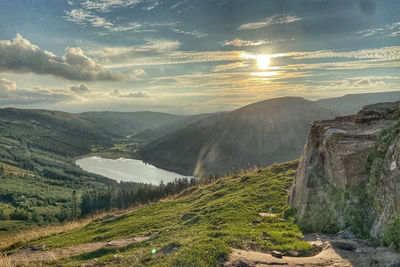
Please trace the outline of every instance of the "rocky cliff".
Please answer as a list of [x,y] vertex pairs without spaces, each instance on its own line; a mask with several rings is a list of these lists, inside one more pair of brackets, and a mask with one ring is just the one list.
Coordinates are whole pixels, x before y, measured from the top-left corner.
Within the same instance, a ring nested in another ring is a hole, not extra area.
[[318,121],[312,123],[308,133],[308,139],[298,168],[294,187],[289,200],[291,206],[295,208],[297,212],[296,219],[303,230],[333,233],[343,229],[348,229],[363,237],[369,237],[380,239],[386,234],[385,229],[400,217],[400,122],[400,102],[384,103],[366,106],[357,115],[336,118],[332,120]]

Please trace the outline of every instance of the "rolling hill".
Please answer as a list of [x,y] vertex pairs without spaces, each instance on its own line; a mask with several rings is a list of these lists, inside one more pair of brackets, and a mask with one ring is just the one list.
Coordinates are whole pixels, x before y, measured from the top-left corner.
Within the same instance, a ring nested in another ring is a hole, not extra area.
[[121,136],[133,135],[145,130],[157,128],[174,123],[186,118],[188,116],[182,115],[177,115],[165,113],[153,112],[146,111],[140,112],[111,112],[105,111],[103,112],[86,112],[79,114],[80,117],[94,124],[105,132],[112,135]]
[[75,165],[75,157],[92,152],[94,146],[106,148],[124,140],[126,135],[133,134],[149,127],[157,127],[185,116],[148,112],[122,113],[107,112],[76,114],[47,110],[33,110],[9,108],[0,109],[0,178],[2,185],[0,189],[0,235],[10,233],[39,224],[53,223],[73,218],[77,216],[73,210],[77,205],[81,194],[88,190],[101,190],[117,184],[114,180],[86,172]]
[[311,101],[296,97],[283,97],[255,103],[227,113],[218,114],[208,118],[200,120],[162,138],[148,144],[140,151],[140,155],[144,161],[149,162],[160,167],[188,175],[222,174],[226,171],[240,168],[245,169],[254,165],[268,165],[274,163],[298,158],[302,151],[306,139],[308,127],[311,121],[335,117],[338,113],[320,106]]

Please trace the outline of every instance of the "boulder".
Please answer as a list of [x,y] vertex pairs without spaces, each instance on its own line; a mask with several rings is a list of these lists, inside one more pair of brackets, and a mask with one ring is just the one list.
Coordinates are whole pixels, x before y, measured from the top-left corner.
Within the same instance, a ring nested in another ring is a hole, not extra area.
[[294,187],[289,198],[289,204],[296,209],[295,219],[304,230],[314,232],[336,233],[341,230],[349,229],[359,236],[370,236],[376,238],[381,238],[385,229],[392,221],[400,216],[400,171],[399,167],[400,161],[400,102],[370,105],[365,107],[354,116],[339,117],[332,120],[318,121],[313,122],[309,129],[307,140],[296,175]]

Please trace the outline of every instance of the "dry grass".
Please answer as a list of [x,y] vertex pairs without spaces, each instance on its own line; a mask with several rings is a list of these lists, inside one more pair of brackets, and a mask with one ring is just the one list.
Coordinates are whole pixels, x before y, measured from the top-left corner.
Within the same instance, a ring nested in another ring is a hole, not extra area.
[[16,266],[16,264],[12,262],[12,260],[6,255],[1,254],[0,257],[0,266],[5,267],[12,267]]
[[[92,221],[96,219],[104,217],[107,213],[99,213],[89,217],[82,219],[71,221],[64,224],[46,226],[44,227],[40,227],[21,232],[3,237],[0,240],[0,251],[3,251],[8,248],[16,244],[28,242],[34,240],[55,234],[66,232],[82,227],[83,227]],[[3,266],[1,260],[3,260],[4,256],[0,261],[0,266]]]

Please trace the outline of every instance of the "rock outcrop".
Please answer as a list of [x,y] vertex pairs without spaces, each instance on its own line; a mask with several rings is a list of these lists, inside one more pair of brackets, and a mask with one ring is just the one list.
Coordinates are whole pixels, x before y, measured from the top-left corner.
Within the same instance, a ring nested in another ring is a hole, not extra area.
[[384,103],[366,106],[356,115],[336,118],[332,120],[318,121],[312,123],[308,134],[308,138],[297,172],[294,188],[289,199],[290,205],[297,210],[296,220],[304,230],[333,233],[345,229],[350,230],[360,236],[365,237],[381,238],[387,226],[400,216],[400,122],[400,102]]

